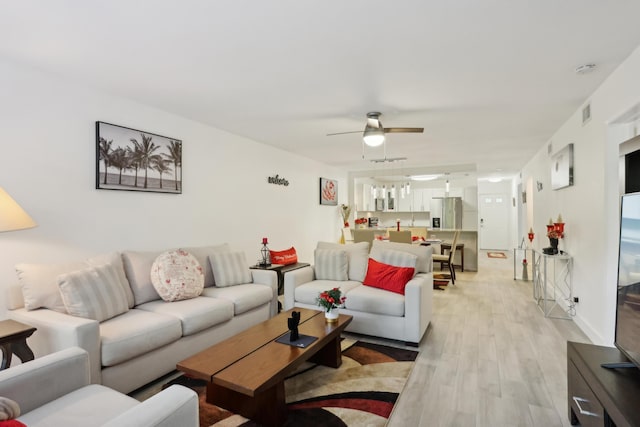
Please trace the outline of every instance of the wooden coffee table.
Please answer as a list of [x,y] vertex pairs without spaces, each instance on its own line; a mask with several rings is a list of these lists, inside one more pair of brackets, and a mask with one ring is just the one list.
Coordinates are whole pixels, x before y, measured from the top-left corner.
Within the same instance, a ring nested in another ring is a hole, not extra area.
[[[348,315],[340,315],[337,323],[326,323],[323,312],[301,308],[297,308],[282,313],[211,347],[177,364],[177,369],[192,377],[208,381],[206,401],[251,419],[263,425],[272,426],[282,425],[286,419],[286,408],[284,379],[306,360],[334,368],[341,366],[340,334],[353,318]],[[299,334],[317,337],[315,341],[305,349],[276,342],[277,338],[288,332],[287,320],[293,311],[299,311],[301,315]]]

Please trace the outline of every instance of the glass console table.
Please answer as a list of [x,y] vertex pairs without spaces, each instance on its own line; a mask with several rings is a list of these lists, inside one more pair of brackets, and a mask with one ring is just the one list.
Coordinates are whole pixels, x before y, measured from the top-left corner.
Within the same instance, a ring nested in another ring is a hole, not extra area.
[[566,253],[550,255],[533,250],[533,296],[538,306],[546,317],[562,319],[571,319],[575,314],[575,303],[573,299],[572,286],[572,273],[573,261],[571,256]]

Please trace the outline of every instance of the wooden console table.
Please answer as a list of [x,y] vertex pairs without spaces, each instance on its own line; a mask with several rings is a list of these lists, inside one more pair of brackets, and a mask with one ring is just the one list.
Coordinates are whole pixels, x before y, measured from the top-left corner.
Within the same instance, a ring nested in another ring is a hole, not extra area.
[[13,320],[8,319],[0,322],[0,348],[2,351],[2,361],[0,365],[0,370],[4,370],[10,366],[13,354],[17,355],[23,363],[34,359],[34,354],[27,344],[26,339],[32,335],[37,330],[35,328]]
[[572,342],[567,342],[568,402],[568,416],[572,425],[580,424],[585,427],[590,426],[608,426],[625,427],[640,426],[640,411],[638,411],[638,396],[640,396],[640,370],[636,368],[627,368],[609,369],[601,367],[601,363],[616,363],[628,361],[617,348],[599,346]]

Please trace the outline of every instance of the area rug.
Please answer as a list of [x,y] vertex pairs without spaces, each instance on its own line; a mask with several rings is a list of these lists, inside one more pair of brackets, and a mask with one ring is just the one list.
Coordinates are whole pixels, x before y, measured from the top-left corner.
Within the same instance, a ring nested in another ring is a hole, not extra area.
[[[327,427],[350,426],[381,426],[385,425],[414,365],[418,352],[381,345],[344,339],[342,345],[342,366],[336,369],[308,363],[285,381],[286,399],[288,403],[288,418],[284,425],[301,427],[322,425]],[[198,393],[200,402],[200,427],[257,427],[257,423],[205,402],[206,384],[203,380],[196,380],[181,376],[165,385],[180,384],[193,389]]]
[[503,252],[487,252],[488,257],[491,258],[507,258],[506,254]]
[[433,284],[433,288],[437,290],[446,290],[441,287],[443,286],[447,286],[449,282],[449,280],[434,279]]

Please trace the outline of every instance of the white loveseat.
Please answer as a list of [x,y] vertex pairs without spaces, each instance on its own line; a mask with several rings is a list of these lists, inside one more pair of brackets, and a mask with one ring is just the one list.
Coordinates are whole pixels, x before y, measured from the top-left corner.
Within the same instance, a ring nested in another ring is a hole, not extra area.
[[[8,302],[8,317],[38,329],[27,341],[37,357],[77,345],[89,353],[92,383],[101,384],[124,393],[128,393],[174,370],[178,362],[212,345],[277,314],[277,276],[275,272],[264,270],[249,270],[248,264],[244,263],[249,280],[245,283],[222,287],[215,283],[211,259],[220,253],[231,253],[227,244],[217,246],[182,248],[198,260],[204,275],[204,289],[199,297],[167,303],[157,293],[150,279],[150,271],[153,263],[162,252],[138,252],[128,251],[95,257],[79,263],[60,265],[41,265],[23,264],[16,266],[20,282],[10,287]],[[122,313],[106,320],[99,321],[70,315],[65,310],[56,281],[63,273],[89,266],[113,266],[118,272],[122,286],[127,292],[129,307]]]
[[20,414],[16,419],[29,427],[72,426],[155,427],[198,427],[198,397],[194,391],[180,385],[173,385],[142,402],[104,386],[90,383],[89,357],[87,352],[77,347],[72,347],[0,372],[0,396],[10,399],[18,405]]
[[[320,292],[336,287],[340,288],[346,298],[344,306],[339,313],[353,315],[353,320],[345,330],[357,333],[404,341],[412,345],[418,345],[427,329],[432,316],[432,294],[433,290],[432,247],[399,243],[374,241],[369,255],[369,242],[342,245],[324,242],[319,242],[316,249],[316,258],[314,266],[288,272],[284,277],[285,298],[284,303],[285,309],[300,307],[320,309],[315,301]],[[406,285],[404,295],[368,286],[362,284],[366,275],[369,256],[376,261],[401,267],[408,266],[398,261],[398,252],[413,255],[416,274]],[[316,280],[316,269],[328,267],[317,264],[319,251],[346,251],[348,262],[347,280]]]

